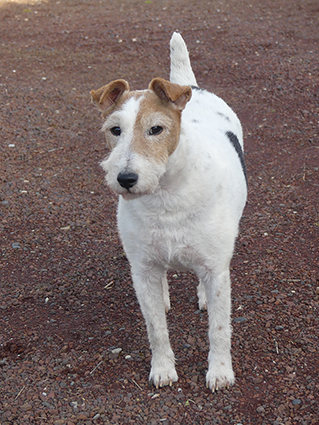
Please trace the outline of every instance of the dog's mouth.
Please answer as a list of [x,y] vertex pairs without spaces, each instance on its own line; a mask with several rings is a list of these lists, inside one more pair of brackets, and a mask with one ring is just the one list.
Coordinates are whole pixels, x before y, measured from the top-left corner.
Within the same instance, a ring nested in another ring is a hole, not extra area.
[[143,196],[151,195],[157,192],[158,188],[157,186],[155,190],[154,190],[150,188],[140,188],[136,186],[133,187],[128,189],[121,188],[120,190],[116,190],[116,193],[126,200],[131,200],[139,198]]
[[126,190],[125,192],[121,192],[120,195],[126,200],[130,200],[138,198],[146,194],[142,193],[136,193],[129,191],[131,190]]

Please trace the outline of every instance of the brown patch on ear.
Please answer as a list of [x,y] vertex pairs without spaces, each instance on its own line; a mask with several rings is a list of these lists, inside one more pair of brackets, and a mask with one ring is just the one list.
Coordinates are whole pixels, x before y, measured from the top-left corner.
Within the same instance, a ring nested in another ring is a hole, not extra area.
[[150,83],[148,88],[154,92],[161,100],[162,102],[166,104],[170,101],[178,110],[182,111],[185,107],[187,102],[191,99],[192,91],[190,86],[183,86],[176,84],[170,82],[164,79],[160,78],[154,78]]
[[122,79],[118,79],[106,85],[95,91],[94,90],[90,91],[92,103],[102,112],[106,115],[113,110],[118,103],[124,92],[130,90],[128,82]]

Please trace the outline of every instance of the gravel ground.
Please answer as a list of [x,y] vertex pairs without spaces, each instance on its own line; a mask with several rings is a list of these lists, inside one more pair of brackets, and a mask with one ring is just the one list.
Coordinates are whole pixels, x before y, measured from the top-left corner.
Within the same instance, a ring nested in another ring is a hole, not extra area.
[[[318,392],[319,210],[319,153],[318,149],[319,95],[319,6],[317,0],[213,0],[158,1],[130,0],[0,1],[0,113],[1,143],[0,182],[1,276],[0,295],[0,424],[223,424],[306,425],[319,423]],[[107,153],[97,112],[90,103],[89,92],[116,78],[126,78],[133,89],[146,87],[154,76],[168,77],[169,59],[168,41],[175,28],[182,32],[190,50],[193,66],[200,85],[223,97],[239,115],[244,127],[246,160],[249,177],[249,195],[232,264],[233,334],[232,346],[236,384],[230,389],[213,394],[205,388],[206,359],[208,350],[206,313],[197,310],[195,277],[191,274],[170,273],[172,311],[168,315],[171,342],[176,356],[179,381],[170,388],[156,389],[148,384],[150,354],[145,327],[132,287],[128,265],[116,232],[115,219],[117,199],[105,185],[99,163]]]

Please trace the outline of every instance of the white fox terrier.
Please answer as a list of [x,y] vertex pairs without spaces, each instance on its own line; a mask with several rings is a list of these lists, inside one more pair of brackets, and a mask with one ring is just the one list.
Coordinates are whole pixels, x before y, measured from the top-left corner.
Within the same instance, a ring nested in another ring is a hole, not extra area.
[[119,195],[118,214],[118,227],[125,251],[130,263],[133,281],[139,303],[146,323],[152,356],[149,378],[157,388],[171,384],[178,379],[175,367],[174,354],[170,345],[165,313],[171,308],[166,275],[168,269],[194,271],[199,278],[198,293],[200,309],[207,309],[209,317],[209,340],[210,344],[206,385],[213,391],[231,385],[234,381],[231,357],[231,296],[229,267],[240,220],[247,196],[247,180],[243,152],[242,127],[236,115],[225,102],[215,95],[199,88],[192,70],[186,45],[179,33],[174,33],[170,42],[171,69],[170,82],[158,77],[151,81],[147,90],[131,91],[127,82],[121,79],[112,82],[96,91],[91,92],[92,100],[101,112],[104,119],[103,130],[111,153],[102,163],[108,185]]

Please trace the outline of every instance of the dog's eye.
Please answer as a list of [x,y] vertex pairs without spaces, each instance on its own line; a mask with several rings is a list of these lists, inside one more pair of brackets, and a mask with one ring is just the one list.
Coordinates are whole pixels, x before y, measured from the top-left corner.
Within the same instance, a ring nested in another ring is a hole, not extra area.
[[113,135],[116,136],[120,136],[121,134],[121,128],[119,127],[112,127],[110,130]]
[[153,126],[149,131],[149,135],[156,135],[160,134],[163,130],[163,127],[159,126]]

